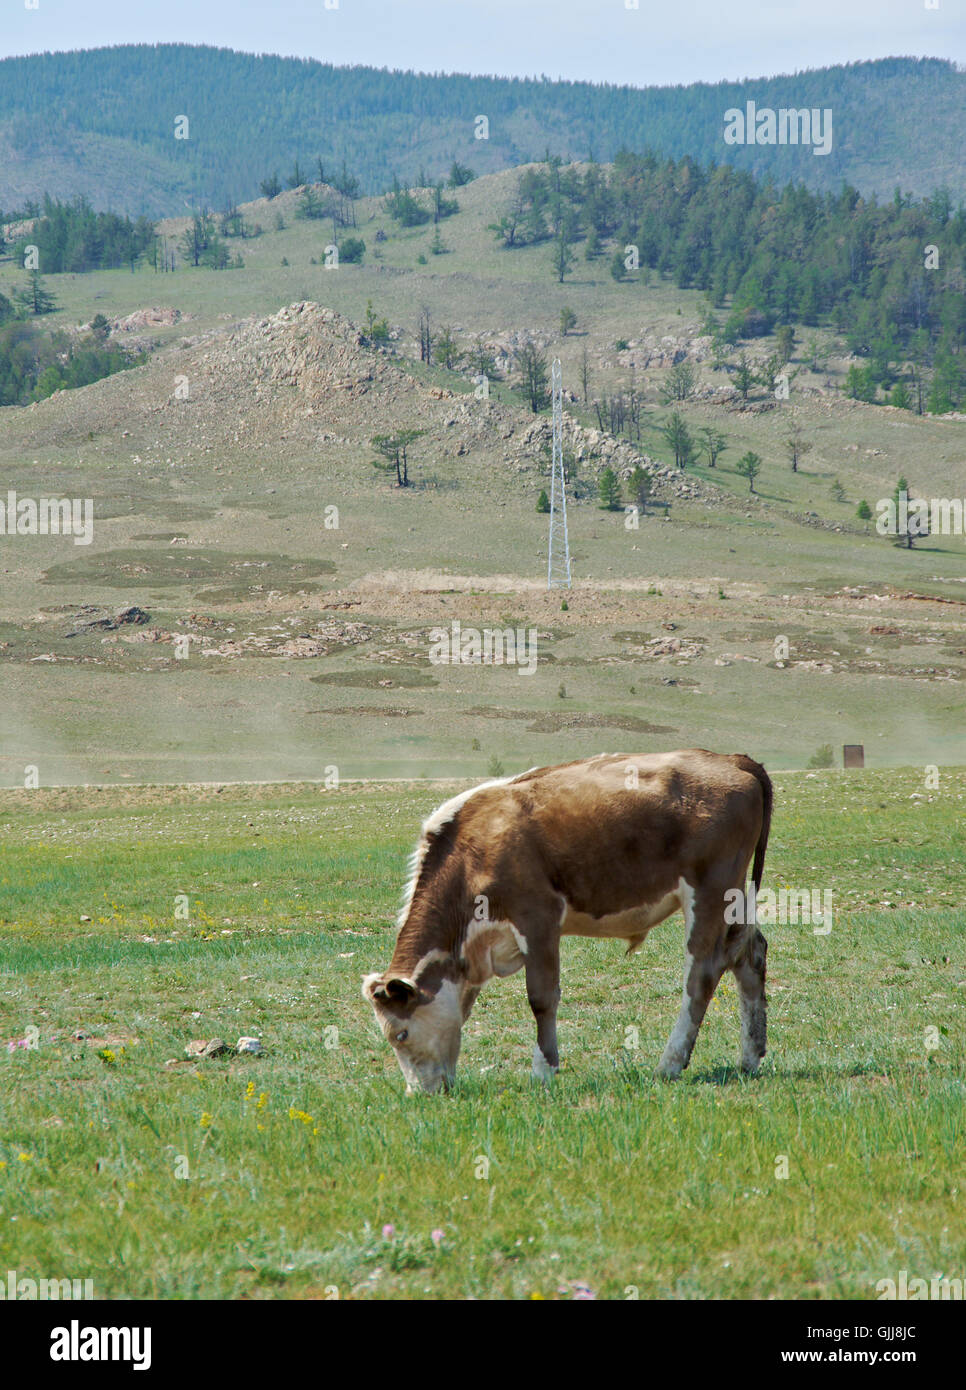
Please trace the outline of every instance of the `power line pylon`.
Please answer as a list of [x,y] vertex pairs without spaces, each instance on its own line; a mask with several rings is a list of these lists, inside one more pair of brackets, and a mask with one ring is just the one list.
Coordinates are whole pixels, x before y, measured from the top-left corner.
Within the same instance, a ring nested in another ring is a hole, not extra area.
[[562,375],[560,359],[553,359],[551,371],[553,435],[552,440],[552,472],[548,558],[548,588],[571,588],[571,573],[562,451]]

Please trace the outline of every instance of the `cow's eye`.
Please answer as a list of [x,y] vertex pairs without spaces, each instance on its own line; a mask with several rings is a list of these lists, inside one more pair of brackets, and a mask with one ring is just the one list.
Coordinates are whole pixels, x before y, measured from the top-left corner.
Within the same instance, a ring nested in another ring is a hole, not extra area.
[[398,1043],[404,1043],[408,1037],[408,1030],[403,1028],[396,1036],[395,1041]]

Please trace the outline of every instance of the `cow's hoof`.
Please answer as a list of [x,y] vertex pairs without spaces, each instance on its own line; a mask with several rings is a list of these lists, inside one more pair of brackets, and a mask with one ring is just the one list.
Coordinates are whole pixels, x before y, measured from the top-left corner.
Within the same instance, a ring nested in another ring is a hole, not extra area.
[[753,1076],[757,1074],[760,1068],[762,1056],[742,1056],[740,1064],[740,1069],[743,1074]]
[[665,1055],[661,1059],[657,1068],[656,1074],[659,1079],[670,1081],[678,1079],[686,1066],[684,1060],[674,1056],[669,1057]]
[[545,1083],[551,1082],[556,1074],[557,1068],[551,1065],[544,1056],[539,1046],[535,1046],[532,1063],[532,1074],[533,1078]]

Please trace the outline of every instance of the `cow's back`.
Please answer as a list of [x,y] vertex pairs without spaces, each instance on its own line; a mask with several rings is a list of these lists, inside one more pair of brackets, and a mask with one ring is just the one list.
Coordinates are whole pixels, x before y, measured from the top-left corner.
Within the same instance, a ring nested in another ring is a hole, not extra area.
[[617,912],[675,891],[682,876],[691,881],[713,860],[735,858],[754,845],[761,826],[762,793],[756,776],[732,758],[700,750],[682,750],[671,753],[610,755],[532,771],[475,795],[459,810],[457,838],[476,871],[477,886],[488,880],[518,889],[542,877],[575,908],[586,912]]

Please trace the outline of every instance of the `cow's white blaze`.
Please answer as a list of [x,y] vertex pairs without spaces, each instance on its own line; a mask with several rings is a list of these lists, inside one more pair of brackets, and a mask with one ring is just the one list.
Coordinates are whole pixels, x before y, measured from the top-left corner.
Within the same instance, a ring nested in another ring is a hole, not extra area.
[[[435,994],[427,1003],[418,1005],[404,1019],[397,1018],[388,1012],[377,1008],[380,1025],[393,1048],[410,1091],[434,1092],[452,1081],[460,1048],[462,1018],[461,991],[452,980],[444,980]],[[406,1037],[397,1041],[402,1032]]]

